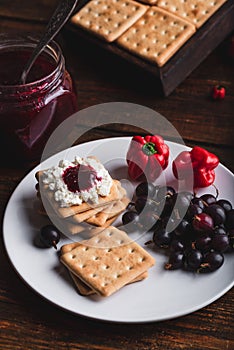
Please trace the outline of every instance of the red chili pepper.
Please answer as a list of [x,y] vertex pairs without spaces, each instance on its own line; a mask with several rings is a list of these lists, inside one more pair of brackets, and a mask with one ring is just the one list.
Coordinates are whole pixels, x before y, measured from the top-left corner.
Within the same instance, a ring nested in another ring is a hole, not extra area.
[[212,90],[212,98],[215,100],[220,99],[218,100],[224,99],[226,92],[225,87],[224,87],[220,85],[217,85],[213,87]]
[[193,187],[196,188],[202,187],[206,187],[210,185],[214,182],[215,178],[215,173],[214,169],[218,166],[219,160],[217,156],[200,147],[196,146],[190,151],[184,151],[179,154],[175,159],[172,164],[173,173],[177,179],[182,180],[189,180],[193,175]]
[[129,176],[134,180],[139,179],[144,174],[149,182],[154,182],[158,178],[162,171],[166,168],[168,164],[169,152],[169,147],[165,144],[163,138],[158,135],[151,136],[149,135],[144,137],[140,136],[134,136],[131,141],[127,154],[127,159]]

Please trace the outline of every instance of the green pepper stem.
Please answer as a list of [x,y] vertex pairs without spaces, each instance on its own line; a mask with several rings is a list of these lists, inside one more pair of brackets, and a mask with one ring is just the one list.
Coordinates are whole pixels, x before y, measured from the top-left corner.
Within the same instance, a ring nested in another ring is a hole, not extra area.
[[150,156],[158,152],[157,151],[155,148],[155,144],[152,142],[148,142],[144,144],[142,148],[142,150],[146,155]]

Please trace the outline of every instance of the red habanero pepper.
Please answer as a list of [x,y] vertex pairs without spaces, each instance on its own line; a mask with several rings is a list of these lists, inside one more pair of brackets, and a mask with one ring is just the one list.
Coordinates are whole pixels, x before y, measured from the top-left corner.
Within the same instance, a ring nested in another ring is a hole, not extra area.
[[213,99],[216,100],[220,100],[224,99],[225,95],[226,95],[226,91],[225,87],[220,85],[217,85],[212,88],[212,92],[211,94]]
[[168,164],[169,152],[169,148],[164,142],[163,138],[158,135],[149,135],[144,137],[140,136],[134,136],[131,141],[127,154],[128,172],[130,177],[134,180],[140,179],[142,175],[146,175],[145,176],[149,182],[154,182],[160,175],[162,171],[166,168]]
[[193,187],[195,188],[204,187],[208,187],[214,182],[215,178],[215,173],[214,169],[218,166],[219,160],[217,156],[200,147],[196,146],[190,151],[184,151],[179,154],[175,159],[172,164],[173,173],[177,179],[182,180],[190,180],[192,174],[193,178]]

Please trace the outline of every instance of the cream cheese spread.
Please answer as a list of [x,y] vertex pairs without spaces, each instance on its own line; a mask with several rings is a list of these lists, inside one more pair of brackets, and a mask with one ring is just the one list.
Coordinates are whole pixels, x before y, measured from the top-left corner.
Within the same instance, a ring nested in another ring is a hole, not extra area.
[[[112,184],[112,179],[109,173],[101,163],[94,158],[90,157],[85,158],[81,158],[77,156],[72,162],[68,160],[61,160],[58,165],[43,171],[43,175],[42,180],[44,184],[48,185],[49,190],[53,192],[55,201],[58,202],[61,207],[68,207],[74,205],[79,205],[83,202],[87,202],[89,201],[95,204],[99,203],[98,202],[99,196],[105,196],[109,195]],[[91,187],[87,189],[74,192],[69,190],[68,187],[63,178],[63,175],[66,169],[70,167],[74,167],[79,165],[83,165],[91,167],[95,170],[97,179],[93,182]]]

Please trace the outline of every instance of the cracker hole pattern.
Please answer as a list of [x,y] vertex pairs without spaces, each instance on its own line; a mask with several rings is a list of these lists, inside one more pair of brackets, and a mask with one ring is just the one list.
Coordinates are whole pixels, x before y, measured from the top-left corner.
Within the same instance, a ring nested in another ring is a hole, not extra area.
[[147,259],[144,257],[140,257],[139,260],[139,262],[143,262]]
[[121,245],[125,243],[126,242],[122,239],[118,241],[118,244]]

